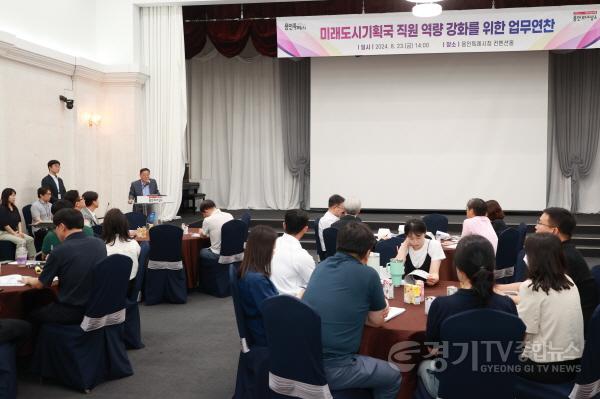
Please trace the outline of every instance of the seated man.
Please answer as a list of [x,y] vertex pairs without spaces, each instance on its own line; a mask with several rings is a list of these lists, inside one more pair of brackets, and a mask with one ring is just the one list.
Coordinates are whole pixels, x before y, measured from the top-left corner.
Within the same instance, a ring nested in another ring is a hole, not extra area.
[[[50,230],[45,236],[42,243],[42,253],[44,257],[51,253],[54,248],[61,244],[61,241],[56,234],[55,230]],[[52,206],[52,211],[53,215],[54,215],[63,209],[73,209],[73,203],[67,200],[59,200]],[[82,230],[86,236],[94,237],[94,233],[92,228],[84,225]]]
[[233,219],[233,217],[230,213],[224,212],[217,208],[215,204],[212,200],[204,200],[200,205],[200,211],[204,219],[202,225],[201,234],[205,237],[210,237],[211,248],[203,248],[200,252],[200,258],[207,260],[218,260],[220,254],[221,244],[221,227],[227,222]]
[[328,203],[328,211],[324,215],[319,221],[317,228],[317,233],[319,237],[321,243],[322,251],[326,251],[325,245],[323,237],[323,230],[330,227],[334,223],[338,221],[345,213],[344,203],[345,199],[341,195],[334,194],[329,198]]
[[80,212],[73,209],[63,209],[54,214],[55,233],[63,243],[52,251],[39,278],[23,276],[23,280],[25,284],[37,289],[50,286],[56,276],[59,280],[59,289],[57,302],[52,303],[32,312],[31,319],[36,323],[80,324],[82,320],[92,287],[92,278],[91,271],[95,264],[107,256],[106,247],[103,241],[94,237],[88,237],[82,232],[83,224],[83,217]]
[[52,190],[48,187],[41,187],[37,189],[38,200],[31,204],[32,227],[32,231],[36,244],[36,248],[39,248],[44,238],[47,233],[47,229],[33,226],[40,223],[52,223],[52,214],[51,210],[52,206],[51,202]]
[[372,268],[365,266],[375,239],[370,229],[363,223],[351,222],[337,233],[338,252],[333,256],[320,263],[313,273],[302,300],[312,307],[321,317],[324,369],[329,387],[333,390],[356,388],[365,388],[373,390],[373,397],[379,399],[395,399],[400,388],[401,378],[400,371],[392,364],[385,361],[357,354],[365,324],[376,328],[383,325],[389,309],[382,287],[378,273]]
[[312,256],[301,246],[300,241],[308,229],[308,214],[302,210],[288,210],[285,214],[285,219],[283,226],[285,232],[281,237],[277,238],[274,254],[271,263],[271,274],[270,279],[280,293],[301,297],[303,291],[306,286],[315,267],[315,262]]
[[494,249],[494,253],[496,253],[498,242],[498,237],[488,217],[486,216],[487,212],[487,205],[482,199],[476,198],[468,200],[466,214],[468,219],[464,219],[461,237],[464,237],[470,235],[481,235],[490,241]]
[[99,205],[98,197],[98,193],[92,191],[88,191],[84,193],[83,192],[82,197],[85,203],[85,207],[81,211],[84,218],[84,225],[92,227],[100,224],[96,216],[95,212]]
[[345,214],[339,220],[335,222],[330,226],[339,230],[351,221],[362,222],[362,221],[358,216],[361,210],[361,203],[359,199],[353,198],[349,198],[344,201],[343,206],[344,204]]

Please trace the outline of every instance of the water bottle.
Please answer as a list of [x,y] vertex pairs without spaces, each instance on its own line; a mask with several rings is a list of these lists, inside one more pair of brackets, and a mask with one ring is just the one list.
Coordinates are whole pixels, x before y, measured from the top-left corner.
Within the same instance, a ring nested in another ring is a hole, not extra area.
[[151,212],[148,216],[147,221],[148,224],[153,225],[155,224],[156,220],[156,214],[155,212]]
[[18,265],[25,265],[27,262],[27,255],[28,255],[26,247],[25,249],[25,244],[19,244],[16,250],[15,257],[16,255],[16,261]]

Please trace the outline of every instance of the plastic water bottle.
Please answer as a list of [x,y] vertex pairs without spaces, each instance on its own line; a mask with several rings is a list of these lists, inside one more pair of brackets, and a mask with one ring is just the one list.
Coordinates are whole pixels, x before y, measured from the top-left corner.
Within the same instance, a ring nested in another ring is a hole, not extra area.
[[156,214],[155,212],[151,212],[148,216],[147,221],[148,224],[154,225],[156,221]]
[[25,265],[27,262],[27,256],[28,254],[24,244],[19,244],[16,250],[15,257],[16,255],[16,260],[17,264],[21,265]]

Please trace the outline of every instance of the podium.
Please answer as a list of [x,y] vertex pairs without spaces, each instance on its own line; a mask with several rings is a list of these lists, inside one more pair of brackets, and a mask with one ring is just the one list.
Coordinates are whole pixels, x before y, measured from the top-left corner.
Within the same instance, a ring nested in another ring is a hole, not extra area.
[[160,224],[163,219],[163,213],[165,204],[169,204],[173,203],[167,195],[149,195],[147,196],[137,196],[135,206],[142,207],[140,208],[144,211],[142,212],[147,218],[153,211],[156,215],[156,224]]

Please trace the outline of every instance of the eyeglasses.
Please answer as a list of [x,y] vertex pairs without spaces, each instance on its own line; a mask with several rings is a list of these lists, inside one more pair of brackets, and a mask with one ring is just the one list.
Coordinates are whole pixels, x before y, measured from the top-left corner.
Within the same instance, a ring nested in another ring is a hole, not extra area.
[[551,228],[556,228],[557,226],[546,224],[541,221],[541,219],[538,219],[536,223],[539,225],[541,225]]

